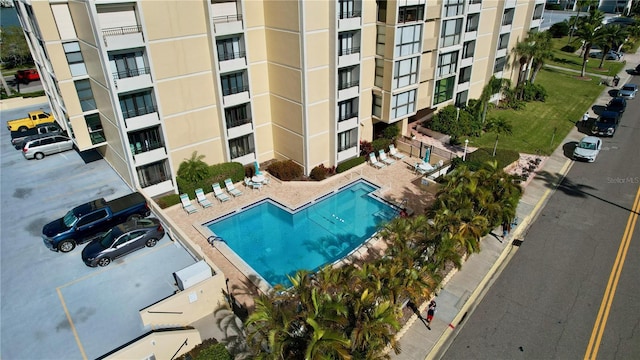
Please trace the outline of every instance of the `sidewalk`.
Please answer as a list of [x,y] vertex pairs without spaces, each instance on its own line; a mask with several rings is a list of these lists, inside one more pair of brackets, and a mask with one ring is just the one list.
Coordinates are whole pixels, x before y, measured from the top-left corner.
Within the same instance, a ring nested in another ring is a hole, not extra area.
[[[526,236],[528,229],[535,220],[551,195],[571,167],[572,161],[564,155],[563,145],[569,142],[578,142],[585,134],[580,132],[576,126],[567,136],[559,147],[542,163],[535,176],[527,185],[517,208],[519,223],[506,240],[502,241],[501,234],[494,230],[497,237],[490,234],[481,240],[481,252],[470,256],[459,271],[455,271],[444,279],[442,287],[434,299],[437,303],[437,311],[429,329],[414,315],[399,333],[402,352],[398,356],[391,352],[391,359],[398,360],[433,359],[439,358],[453,339],[452,335],[456,328],[469,314],[480,300],[515,249]],[[606,85],[593,106],[606,105],[611,98],[608,92],[614,88]],[[640,53],[624,55],[627,61],[627,68],[634,68],[640,61]],[[617,74],[620,78],[620,87],[629,81],[632,76],[623,69]],[[422,316],[426,318],[427,302],[419,307]],[[593,107],[588,112],[593,115]],[[578,124],[581,119],[575,119]]]

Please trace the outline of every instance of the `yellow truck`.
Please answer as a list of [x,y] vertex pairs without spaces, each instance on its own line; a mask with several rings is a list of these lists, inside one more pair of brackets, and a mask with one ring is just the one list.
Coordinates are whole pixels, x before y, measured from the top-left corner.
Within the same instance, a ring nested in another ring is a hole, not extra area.
[[28,117],[7,121],[7,128],[11,131],[17,131],[24,132],[40,124],[51,123],[55,121],[54,116],[48,113],[41,110],[29,112]]

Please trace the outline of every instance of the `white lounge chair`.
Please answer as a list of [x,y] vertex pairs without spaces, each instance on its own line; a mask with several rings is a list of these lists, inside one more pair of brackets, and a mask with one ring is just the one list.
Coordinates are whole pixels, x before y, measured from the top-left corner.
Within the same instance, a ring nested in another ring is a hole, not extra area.
[[374,153],[373,152],[369,154],[371,165],[379,169],[385,167],[385,164],[381,162],[378,161]]
[[230,199],[228,195],[223,192],[219,184],[220,183],[213,183],[212,186],[215,197],[222,202],[228,201]]
[[406,155],[402,154],[399,152],[398,151],[393,144],[390,144],[389,147],[389,152],[390,156],[394,158],[399,160],[404,158],[405,156]]
[[212,204],[206,197],[204,193],[202,188],[199,188],[195,190],[196,197],[199,204],[204,208],[208,208],[208,207],[212,206]]
[[432,170],[434,170],[434,167],[428,163],[427,163],[423,161],[416,163],[416,164],[414,169],[416,173],[419,173],[423,175]]
[[387,158],[386,154],[383,149],[380,149],[379,152],[379,157],[380,161],[381,161],[387,165],[390,165],[394,163],[395,161],[394,159],[388,158]]
[[225,179],[225,186],[228,192],[235,197],[240,196],[244,193],[236,188],[235,187],[231,179]]
[[191,213],[197,212],[197,208],[192,204],[187,194],[181,194],[180,197],[183,208],[188,214],[193,214]]

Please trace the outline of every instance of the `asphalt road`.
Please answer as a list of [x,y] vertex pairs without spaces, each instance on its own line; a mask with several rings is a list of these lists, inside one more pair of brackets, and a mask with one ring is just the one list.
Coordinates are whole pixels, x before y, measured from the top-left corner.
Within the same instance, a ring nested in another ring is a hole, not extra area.
[[[640,185],[640,165],[637,141],[640,136],[640,99],[631,100],[615,138],[604,138],[604,147],[595,163],[576,162],[525,237],[523,243],[475,309],[458,328],[457,335],[442,358],[447,359],[568,359],[587,358],[616,359],[640,359],[640,279],[640,227],[627,227]],[[627,251],[618,255],[621,243],[628,244]],[[611,272],[619,274],[616,287],[615,276],[610,282]],[[570,152],[575,144],[565,144],[566,152]],[[640,210],[635,206],[635,224]],[[619,273],[612,270],[621,266]],[[639,77],[632,81],[638,83]]]

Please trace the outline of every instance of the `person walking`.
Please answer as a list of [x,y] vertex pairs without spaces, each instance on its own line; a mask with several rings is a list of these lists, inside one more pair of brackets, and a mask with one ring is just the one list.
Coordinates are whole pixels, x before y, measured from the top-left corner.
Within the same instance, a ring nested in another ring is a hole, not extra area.
[[430,325],[436,310],[436,302],[433,300],[430,301],[427,313],[426,324],[428,329],[431,330]]
[[589,113],[587,112],[583,115],[582,120],[583,124],[587,122],[589,119]]

